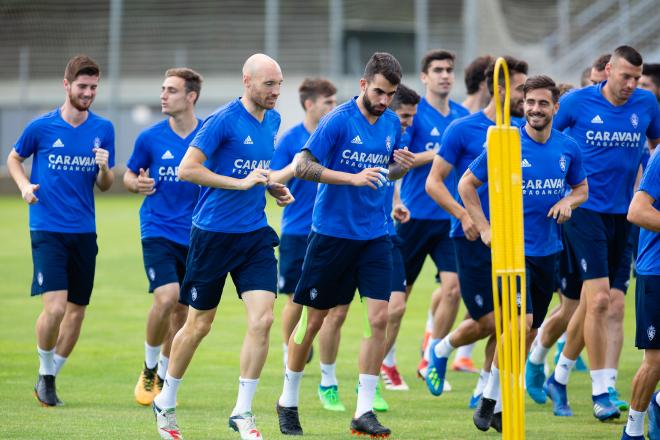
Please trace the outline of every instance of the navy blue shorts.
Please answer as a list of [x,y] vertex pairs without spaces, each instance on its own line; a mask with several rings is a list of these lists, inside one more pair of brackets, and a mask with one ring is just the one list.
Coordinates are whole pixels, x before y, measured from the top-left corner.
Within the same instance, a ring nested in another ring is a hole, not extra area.
[[362,297],[388,301],[391,293],[392,249],[391,239],[387,235],[370,240],[356,240],[333,237],[311,232],[309,239],[300,281],[295,289],[294,302],[325,311],[336,306],[350,304],[357,288]]
[[640,349],[660,349],[660,275],[644,275],[638,274],[636,284],[636,347]]
[[85,306],[89,304],[94,282],[96,256],[98,252],[97,239],[96,233],[65,233],[45,231],[30,231],[33,264],[34,269],[31,296],[39,295],[48,292],[66,290],[68,301],[78,305]]
[[449,220],[433,220],[411,219],[408,222],[397,224],[397,234],[403,242],[401,252],[404,260],[406,276],[408,285],[414,284],[425,262],[427,255],[431,257],[435,264],[438,272],[457,272],[456,261],[452,241],[449,236],[451,225]]
[[239,298],[243,292],[261,290],[275,293],[277,285],[277,263],[273,249],[279,244],[278,236],[273,229],[268,226],[251,232],[243,233],[223,233],[202,230],[193,226],[189,251],[187,260],[185,277],[180,293],[180,302],[199,310],[209,310],[218,307],[227,275],[230,274]]
[[628,241],[621,262],[612,282],[611,287],[622,291],[626,295],[630,283],[632,263],[633,261],[633,250],[637,245],[639,233],[639,229],[635,226],[637,228],[636,235],[631,223],[631,229],[628,237]]
[[576,267],[572,262],[572,255],[562,228],[562,235],[563,249],[559,256],[559,263],[560,281],[559,288],[562,295],[569,299],[576,300],[580,300],[582,285],[582,281]]
[[567,243],[570,267],[569,271],[578,273],[583,281],[598,278],[609,278],[610,286],[612,286],[615,277],[624,261],[630,228],[630,224],[626,219],[626,214],[610,214],[600,213],[584,208],[579,208],[573,211],[571,220],[565,223],[563,227]]
[[546,256],[525,256],[527,293],[528,303],[526,308],[529,310],[531,300],[531,308],[533,315],[532,329],[539,329],[544,320],[554,292],[554,277],[556,270],[556,264],[559,257],[559,253]]
[[295,235],[283,234],[280,239],[279,256],[278,293],[287,294],[292,294],[295,290],[300,278],[307,245],[307,236],[301,235]]
[[391,284],[391,292],[405,292],[406,288],[406,278],[404,262],[401,252],[402,240],[396,235],[389,235],[392,242],[392,261]]
[[185,274],[186,262],[188,251],[188,246],[177,243],[162,237],[150,237],[142,239],[143,260],[146,274],[149,281],[149,293],[153,293],[154,290],[166,284],[175,283],[182,284]]
[[477,320],[494,311],[493,300],[491,266],[491,250],[479,239],[471,242],[464,237],[455,237],[453,240],[455,251],[461,294],[464,303],[472,319]]

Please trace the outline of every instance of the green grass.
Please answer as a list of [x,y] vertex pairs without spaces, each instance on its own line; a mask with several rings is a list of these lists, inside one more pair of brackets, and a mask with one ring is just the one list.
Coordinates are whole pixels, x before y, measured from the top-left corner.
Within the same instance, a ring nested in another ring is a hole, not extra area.
[[[0,198],[0,355],[0,411],[4,420],[0,425],[0,439],[156,439],[157,435],[151,410],[137,405],[133,399],[133,388],[142,364],[145,320],[151,299],[146,292],[147,282],[142,265],[138,221],[139,197],[101,196],[97,198],[97,219],[100,251],[98,256],[95,289],[78,345],[58,379],[58,393],[66,403],[65,407],[45,409],[38,406],[32,394],[38,368],[34,324],[41,307],[40,299],[28,297],[32,269],[26,207],[18,195]],[[397,348],[398,365],[411,388],[409,392],[383,392],[392,409],[379,418],[394,431],[393,439],[456,439],[499,438],[495,432],[481,433],[474,428],[467,402],[477,375],[450,372],[447,376],[454,390],[438,398],[432,397],[414,374],[430,294],[434,286],[431,265],[427,263],[412,295]],[[186,439],[236,439],[236,435],[227,430],[227,419],[235,401],[237,387],[239,352],[245,328],[243,305],[228,282],[212,331],[199,348],[180,388],[178,418]],[[362,324],[360,310],[352,310],[343,330],[338,365],[341,396],[350,411],[337,414],[322,410],[315,394],[319,379],[318,356],[307,369],[301,392],[301,419],[307,438],[328,439],[348,439],[348,426],[355,403],[354,388],[358,372],[356,362]],[[570,386],[570,396],[575,418],[554,418],[549,404],[543,407],[527,401],[527,439],[619,439],[625,417],[616,423],[600,424],[591,415],[589,375],[582,373],[573,373]],[[271,333],[271,351],[259,384],[254,408],[264,439],[281,439],[274,408],[282,386],[282,355],[279,317],[283,300],[276,301],[276,320]],[[627,296],[626,332],[619,379],[619,388],[625,398],[629,397],[631,380],[642,356],[634,347],[634,295]],[[278,227],[280,212],[277,207],[269,206],[269,216],[274,227]],[[476,361],[481,361],[483,344],[474,349]]]

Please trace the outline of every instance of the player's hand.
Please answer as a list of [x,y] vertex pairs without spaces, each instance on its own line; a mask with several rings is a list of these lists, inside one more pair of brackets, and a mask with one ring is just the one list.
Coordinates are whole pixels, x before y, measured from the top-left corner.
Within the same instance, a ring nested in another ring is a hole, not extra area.
[[491,230],[490,225],[489,227],[480,232],[480,237],[482,241],[486,246],[490,248],[491,246]]
[[258,168],[254,168],[246,177],[241,180],[239,188],[242,190],[246,190],[250,189],[256,185],[261,185],[265,186],[268,184],[268,180],[269,170]]
[[361,172],[357,174],[353,174],[352,181],[353,186],[368,186],[373,189],[377,189],[385,185],[388,179],[386,177],[389,172],[390,171],[384,168],[375,167],[371,168],[364,168]]
[[410,169],[414,163],[415,159],[415,154],[409,151],[407,146],[402,149],[398,149],[394,151],[393,156],[394,161],[402,167],[406,171]]
[[156,192],[155,185],[155,179],[149,177],[149,170],[145,170],[142,168],[140,168],[138,177],[137,178],[137,193],[147,196],[154,194]]
[[478,229],[472,219],[466,211],[465,213],[459,220],[465,236],[469,241],[473,241],[477,240],[480,236]]
[[406,206],[401,203],[397,203],[393,208],[392,214],[394,219],[400,223],[407,223],[410,219],[410,212]]
[[97,148],[92,149],[95,154],[95,162],[99,167],[101,171],[105,172],[109,170],[108,162],[109,160],[109,151],[102,148]]
[[548,213],[547,217],[551,217],[557,220],[557,224],[561,224],[571,219],[572,213],[571,203],[565,199],[562,199],[553,206]]
[[40,184],[27,184],[21,192],[22,198],[30,205],[37,203],[40,200],[36,197],[35,192],[40,188]]
[[290,204],[294,202],[295,200],[290,191],[288,187],[280,183],[273,182],[268,185],[268,191],[276,200],[277,206],[283,207]]

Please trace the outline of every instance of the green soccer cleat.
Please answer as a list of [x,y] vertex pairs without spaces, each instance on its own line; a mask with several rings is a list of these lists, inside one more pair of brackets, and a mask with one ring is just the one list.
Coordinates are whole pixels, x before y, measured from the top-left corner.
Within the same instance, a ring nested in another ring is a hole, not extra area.
[[336,411],[341,412],[347,410],[343,404],[340,400],[338,394],[338,386],[336,385],[325,387],[319,385],[318,390],[318,395],[324,409],[331,411]]
[[376,390],[375,397],[374,395],[373,408],[374,410],[380,412],[385,412],[389,410],[389,406],[388,404],[382,396],[381,393],[381,385],[379,382],[376,388]]

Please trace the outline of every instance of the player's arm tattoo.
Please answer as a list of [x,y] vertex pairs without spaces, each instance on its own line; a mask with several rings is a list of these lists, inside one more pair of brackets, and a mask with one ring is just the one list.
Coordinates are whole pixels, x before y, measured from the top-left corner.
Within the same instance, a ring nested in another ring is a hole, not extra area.
[[298,154],[295,166],[295,177],[302,179],[316,182],[320,182],[321,175],[326,168],[319,164],[317,159],[307,150],[304,150]]

